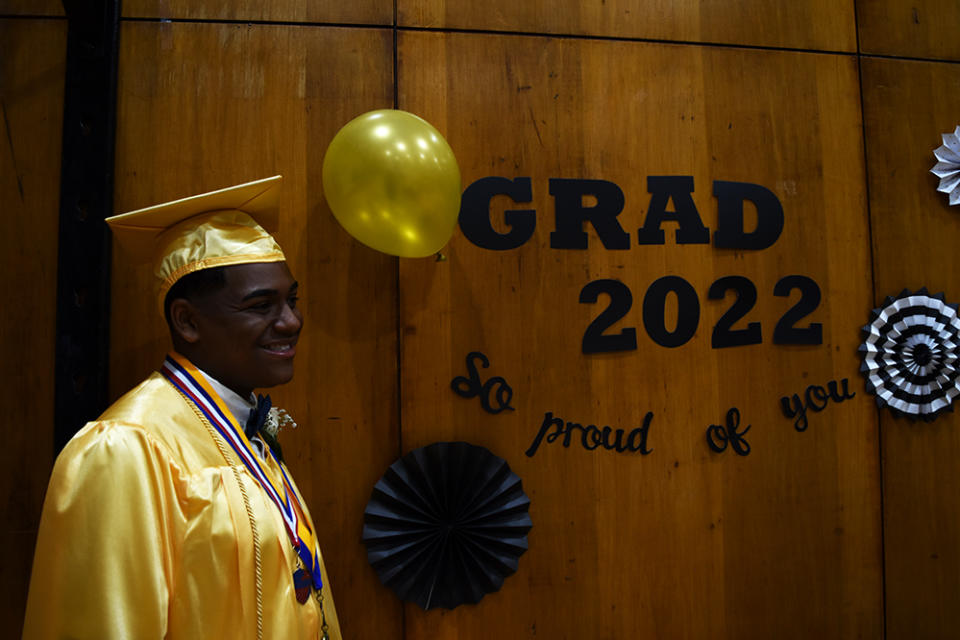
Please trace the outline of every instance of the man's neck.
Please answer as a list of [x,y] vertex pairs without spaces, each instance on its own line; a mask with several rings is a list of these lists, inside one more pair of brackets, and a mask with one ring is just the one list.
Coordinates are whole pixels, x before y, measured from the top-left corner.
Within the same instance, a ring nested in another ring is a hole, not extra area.
[[198,370],[211,385],[233,414],[241,428],[246,422],[249,411],[256,406],[256,400],[252,393],[245,398],[222,383],[213,376],[202,369],[198,367]]
[[217,374],[217,368],[209,358],[203,357],[203,353],[193,348],[188,344],[181,340],[173,339],[173,350],[178,354],[190,361],[197,369],[204,373],[205,377],[209,380],[216,381],[220,387],[230,390],[234,394],[242,398],[246,398],[253,394],[253,389],[244,389],[231,386],[225,381],[226,376],[221,376]]

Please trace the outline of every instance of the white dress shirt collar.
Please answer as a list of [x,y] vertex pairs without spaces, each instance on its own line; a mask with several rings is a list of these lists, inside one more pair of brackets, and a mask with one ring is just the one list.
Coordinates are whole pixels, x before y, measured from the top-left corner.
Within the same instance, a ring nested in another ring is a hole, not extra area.
[[[211,376],[204,371],[198,368],[198,370],[210,384],[234,416],[242,431],[244,429],[251,410],[256,408],[256,398],[253,393],[246,399]],[[264,444],[257,435],[249,440],[260,458],[264,460],[265,454]]]

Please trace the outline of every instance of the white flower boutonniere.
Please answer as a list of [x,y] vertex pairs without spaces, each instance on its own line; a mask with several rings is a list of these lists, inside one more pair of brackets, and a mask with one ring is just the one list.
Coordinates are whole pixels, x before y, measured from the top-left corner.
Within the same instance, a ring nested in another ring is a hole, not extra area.
[[276,440],[281,429],[288,427],[294,430],[298,426],[286,410],[273,407],[269,410],[261,430],[261,431],[271,438]]

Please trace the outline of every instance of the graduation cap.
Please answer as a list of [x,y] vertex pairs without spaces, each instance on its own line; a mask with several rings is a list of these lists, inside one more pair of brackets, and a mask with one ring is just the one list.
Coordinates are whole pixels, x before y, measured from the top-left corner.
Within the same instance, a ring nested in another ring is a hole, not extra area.
[[159,282],[158,298],[162,309],[165,296],[174,283],[187,274],[209,268],[242,264],[286,261],[282,249],[268,231],[276,231],[279,215],[278,200],[282,175],[268,178],[177,200],[110,217],[106,219],[122,249],[137,261],[153,261],[155,275]]

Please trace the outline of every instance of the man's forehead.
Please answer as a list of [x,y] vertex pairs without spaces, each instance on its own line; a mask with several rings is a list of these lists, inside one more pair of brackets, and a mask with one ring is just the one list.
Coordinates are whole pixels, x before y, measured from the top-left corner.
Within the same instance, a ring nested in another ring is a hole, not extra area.
[[231,292],[244,296],[255,291],[276,291],[283,294],[298,287],[298,282],[294,279],[285,262],[273,262],[269,263],[255,263],[229,266],[224,269],[227,287]]

